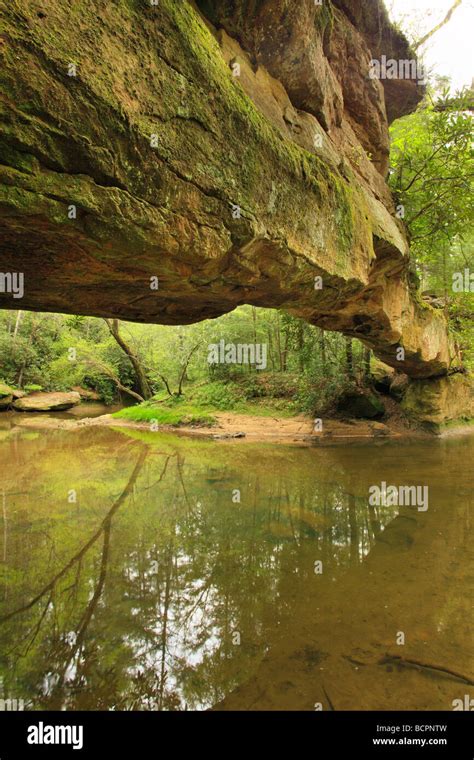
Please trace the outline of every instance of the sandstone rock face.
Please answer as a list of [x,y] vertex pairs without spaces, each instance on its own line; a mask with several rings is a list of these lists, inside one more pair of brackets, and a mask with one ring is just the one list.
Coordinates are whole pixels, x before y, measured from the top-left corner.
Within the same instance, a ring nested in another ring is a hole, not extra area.
[[[380,60],[383,54],[387,59],[404,60],[414,59],[414,55],[406,39],[390,22],[385,6],[382,2],[373,3],[370,9],[366,0],[333,0],[333,4],[342,11],[364,39],[371,52],[371,58]],[[385,93],[386,110],[389,123],[396,119],[413,111],[420,100],[423,87],[416,78],[414,79],[385,79],[381,80]]]
[[373,55],[407,56],[407,44],[389,25],[381,0],[314,4],[311,0],[289,3],[285,0],[161,1],[156,6],[127,2],[49,0],[44,9],[39,3],[17,0],[0,8],[0,271],[24,274],[24,295],[21,301],[0,292],[0,307],[79,313],[166,324],[188,323],[220,315],[243,303],[284,309],[322,327],[362,339],[386,363],[415,377],[442,375],[454,365],[443,315],[415,298],[408,273],[408,246],[384,180],[388,152],[387,111],[397,115],[416,103],[420,92],[412,82],[392,81],[389,89],[367,75]]
[[474,420],[474,385],[470,379],[460,373],[449,377],[433,378],[409,383],[402,403],[402,407],[406,413],[416,419],[436,428],[456,419]]
[[402,373],[397,373],[391,381],[389,390],[390,394],[394,399],[398,401],[402,401],[407,391],[409,384],[409,379],[407,375]]
[[61,392],[45,393],[41,392],[25,396],[13,402],[13,408],[19,411],[35,411],[39,412],[48,411],[64,411],[78,405],[81,401],[80,395],[75,392]]
[[381,392],[388,393],[395,374],[395,370],[372,356],[370,363],[370,372],[375,388]]

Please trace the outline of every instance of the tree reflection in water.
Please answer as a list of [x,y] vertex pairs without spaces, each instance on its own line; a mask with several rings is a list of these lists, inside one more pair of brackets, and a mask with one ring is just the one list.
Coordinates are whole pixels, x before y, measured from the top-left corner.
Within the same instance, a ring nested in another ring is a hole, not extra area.
[[[90,428],[76,433],[12,434],[4,443],[2,486],[5,492],[0,543],[0,664],[5,695],[25,699],[32,709],[117,709],[290,708],[314,709],[315,702],[334,709],[409,708],[410,700],[427,701],[426,708],[449,709],[462,683],[451,674],[468,672],[469,616],[465,609],[467,575],[459,570],[466,561],[468,486],[463,465],[473,453],[473,440],[317,449],[214,443],[161,435]],[[368,486],[381,481],[419,483],[420,469],[431,490],[429,512],[421,515],[409,508],[368,506]],[[394,635],[404,629],[408,639],[400,662]],[[68,503],[69,489],[77,490],[77,503]],[[231,499],[235,488],[240,489],[240,504]],[[315,573],[315,562],[322,562],[323,574]],[[423,664],[441,666],[438,673]]]

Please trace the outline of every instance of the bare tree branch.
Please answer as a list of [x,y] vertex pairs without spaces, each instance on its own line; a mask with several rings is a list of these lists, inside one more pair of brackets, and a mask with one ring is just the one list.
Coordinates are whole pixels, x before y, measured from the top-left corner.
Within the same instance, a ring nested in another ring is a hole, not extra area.
[[92,357],[86,359],[84,363],[89,366],[98,368],[114,382],[119,390],[129,395],[133,398],[141,403],[145,401],[144,397],[127,387],[123,385],[119,379],[106,364]]
[[452,16],[455,11],[461,4],[463,0],[455,0],[455,1],[442,21],[434,27],[431,31],[426,34],[412,46],[415,51],[424,44],[437,32],[449,22]]

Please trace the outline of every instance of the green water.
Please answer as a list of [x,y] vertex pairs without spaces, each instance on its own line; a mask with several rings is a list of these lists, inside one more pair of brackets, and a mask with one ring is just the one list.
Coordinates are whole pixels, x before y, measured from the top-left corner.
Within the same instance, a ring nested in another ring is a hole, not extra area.
[[[26,709],[319,709],[452,709],[452,701],[472,692],[472,543],[470,539],[474,437],[432,441],[309,448],[201,441],[157,433],[88,428],[73,432],[3,429],[0,433],[0,696],[25,700]],[[397,485],[428,485],[429,509],[422,513],[414,507],[368,506],[369,487],[382,481]]]

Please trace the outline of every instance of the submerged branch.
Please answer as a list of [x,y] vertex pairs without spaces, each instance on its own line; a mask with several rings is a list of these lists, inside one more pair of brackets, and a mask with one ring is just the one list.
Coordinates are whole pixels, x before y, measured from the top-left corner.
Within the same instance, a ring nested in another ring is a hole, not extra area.
[[380,660],[378,664],[384,664],[388,662],[398,663],[405,666],[421,668],[435,671],[446,674],[463,681],[470,685],[474,685],[474,680],[470,677],[446,667],[430,663],[423,662],[414,658],[406,658],[396,655],[392,655],[387,653],[385,657]]

